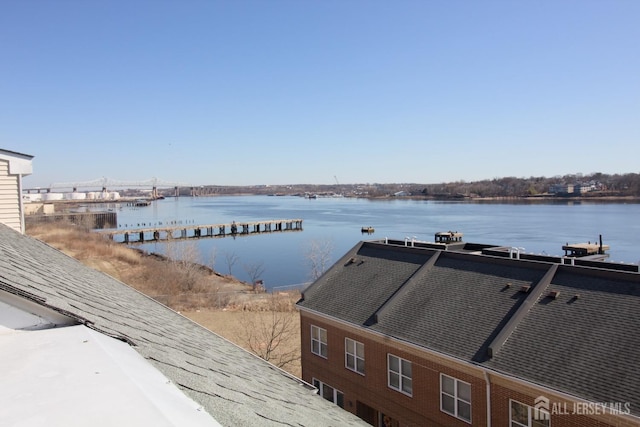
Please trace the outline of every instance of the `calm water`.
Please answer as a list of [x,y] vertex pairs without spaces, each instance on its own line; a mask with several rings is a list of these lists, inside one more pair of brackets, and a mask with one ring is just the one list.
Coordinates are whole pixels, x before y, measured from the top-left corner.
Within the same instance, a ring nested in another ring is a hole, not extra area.
[[[232,274],[242,280],[249,281],[251,276],[245,271],[260,265],[265,269],[261,277],[268,288],[305,283],[311,278],[306,255],[312,242],[325,242],[331,244],[331,264],[361,240],[388,238],[433,241],[435,232],[452,230],[464,233],[464,241],[521,247],[527,252],[562,255],[561,246],[567,243],[595,242],[602,234],[604,243],[610,245],[610,261],[636,263],[640,262],[640,203],[569,202],[557,203],[497,203],[417,201],[407,200],[374,200],[343,198],[327,198],[309,199],[285,196],[238,196],[204,198],[171,198],[154,202],[151,206],[139,208],[122,207],[118,214],[119,228],[133,228],[161,223],[209,224],[276,219],[303,218],[303,231],[267,234],[233,238],[209,238],[186,242],[174,242],[168,251],[166,243],[151,243],[137,246],[148,251],[172,255],[196,250],[201,262],[224,274]],[[369,235],[360,233],[363,226],[373,226],[376,233]],[[229,262],[236,259],[229,272]]]

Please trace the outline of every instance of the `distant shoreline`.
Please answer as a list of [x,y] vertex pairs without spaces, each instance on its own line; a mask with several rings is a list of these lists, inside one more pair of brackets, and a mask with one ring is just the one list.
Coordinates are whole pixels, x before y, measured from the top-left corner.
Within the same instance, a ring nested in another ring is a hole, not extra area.
[[[534,196],[506,196],[484,197],[456,196],[430,196],[418,195],[396,196],[392,195],[368,196],[343,196],[346,198],[355,198],[373,200],[416,200],[435,201],[458,202],[500,202],[505,201],[518,202],[581,202],[588,201],[608,203],[640,203],[640,197],[632,196],[554,196],[550,195]],[[74,206],[90,204],[94,205],[103,204],[112,204],[131,203],[142,199],[150,201],[154,201],[159,199],[145,199],[141,197],[123,197],[123,198],[111,200],[101,199],[65,200],[36,201],[26,203],[34,205],[39,204],[48,204]],[[214,194],[202,196],[177,196],[180,197],[213,198],[223,197],[264,196],[266,194],[259,193],[237,193],[233,194]],[[294,197],[302,197],[296,194],[283,194],[283,196]],[[321,198],[325,197],[329,198],[332,196],[317,196]],[[176,196],[165,197],[170,199]]]
[[388,195],[386,196],[370,196],[350,197],[353,198],[360,198],[374,200],[386,200],[390,199],[405,200],[451,201],[452,202],[458,201],[463,202],[486,201],[518,201],[529,202],[534,201],[557,202],[584,201],[609,202],[616,203],[629,202],[640,203],[640,197],[632,196],[554,196],[550,195],[536,196],[506,196],[484,197],[472,197],[466,196],[462,197],[450,196],[430,196],[418,195],[396,196]]

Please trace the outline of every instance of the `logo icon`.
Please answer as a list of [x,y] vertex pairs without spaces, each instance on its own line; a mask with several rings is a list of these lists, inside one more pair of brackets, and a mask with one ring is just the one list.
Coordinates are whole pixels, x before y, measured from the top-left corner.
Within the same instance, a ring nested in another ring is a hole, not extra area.
[[533,418],[536,420],[550,420],[550,410],[549,399],[542,395],[536,398],[534,402],[534,411]]

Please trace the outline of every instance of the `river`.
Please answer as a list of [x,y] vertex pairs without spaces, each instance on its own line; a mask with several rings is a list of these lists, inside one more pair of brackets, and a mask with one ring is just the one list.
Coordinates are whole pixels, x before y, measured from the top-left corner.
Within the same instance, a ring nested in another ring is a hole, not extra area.
[[[449,230],[463,232],[465,242],[494,244],[524,248],[524,252],[563,255],[562,244],[596,242],[601,234],[605,245],[610,245],[610,261],[637,264],[640,260],[640,203],[606,203],[594,201],[529,202],[448,202],[395,199],[375,200],[352,198],[325,198],[309,199],[293,196],[225,196],[221,197],[182,197],[159,200],[146,207],[120,207],[118,213],[118,229],[134,228],[162,223],[191,224],[210,224],[277,219],[303,219],[303,231],[270,233],[240,237],[211,238],[169,243],[150,243],[134,245],[147,251],[177,256],[182,253],[196,254],[200,262],[223,274],[229,274],[248,282],[256,270],[262,270],[261,278],[268,289],[302,284],[310,280],[311,269],[307,259],[312,244],[331,247],[329,255],[331,265],[359,241],[385,238],[433,241],[436,232]],[[372,234],[362,234],[361,228],[372,226],[376,231]]]

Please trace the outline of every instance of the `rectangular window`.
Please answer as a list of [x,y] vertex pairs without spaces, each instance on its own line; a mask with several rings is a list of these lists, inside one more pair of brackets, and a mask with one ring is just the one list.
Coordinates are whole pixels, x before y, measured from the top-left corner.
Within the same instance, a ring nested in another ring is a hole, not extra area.
[[535,409],[528,405],[512,400],[510,400],[510,427],[550,427],[550,420],[548,411],[544,409]]
[[440,374],[440,381],[441,411],[467,422],[471,424],[471,385],[467,383],[446,375]]
[[313,385],[319,390],[319,394],[324,398],[329,401],[337,405],[342,408],[344,408],[344,397],[343,393],[324,383],[314,378],[313,381]]
[[327,331],[324,329],[311,325],[311,353],[315,354],[324,358],[327,358]]
[[408,395],[412,397],[412,366],[411,362],[388,353],[388,386],[393,389]]
[[345,365],[347,368],[363,375],[365,374],[364,357],[364,344],[345,337]]

